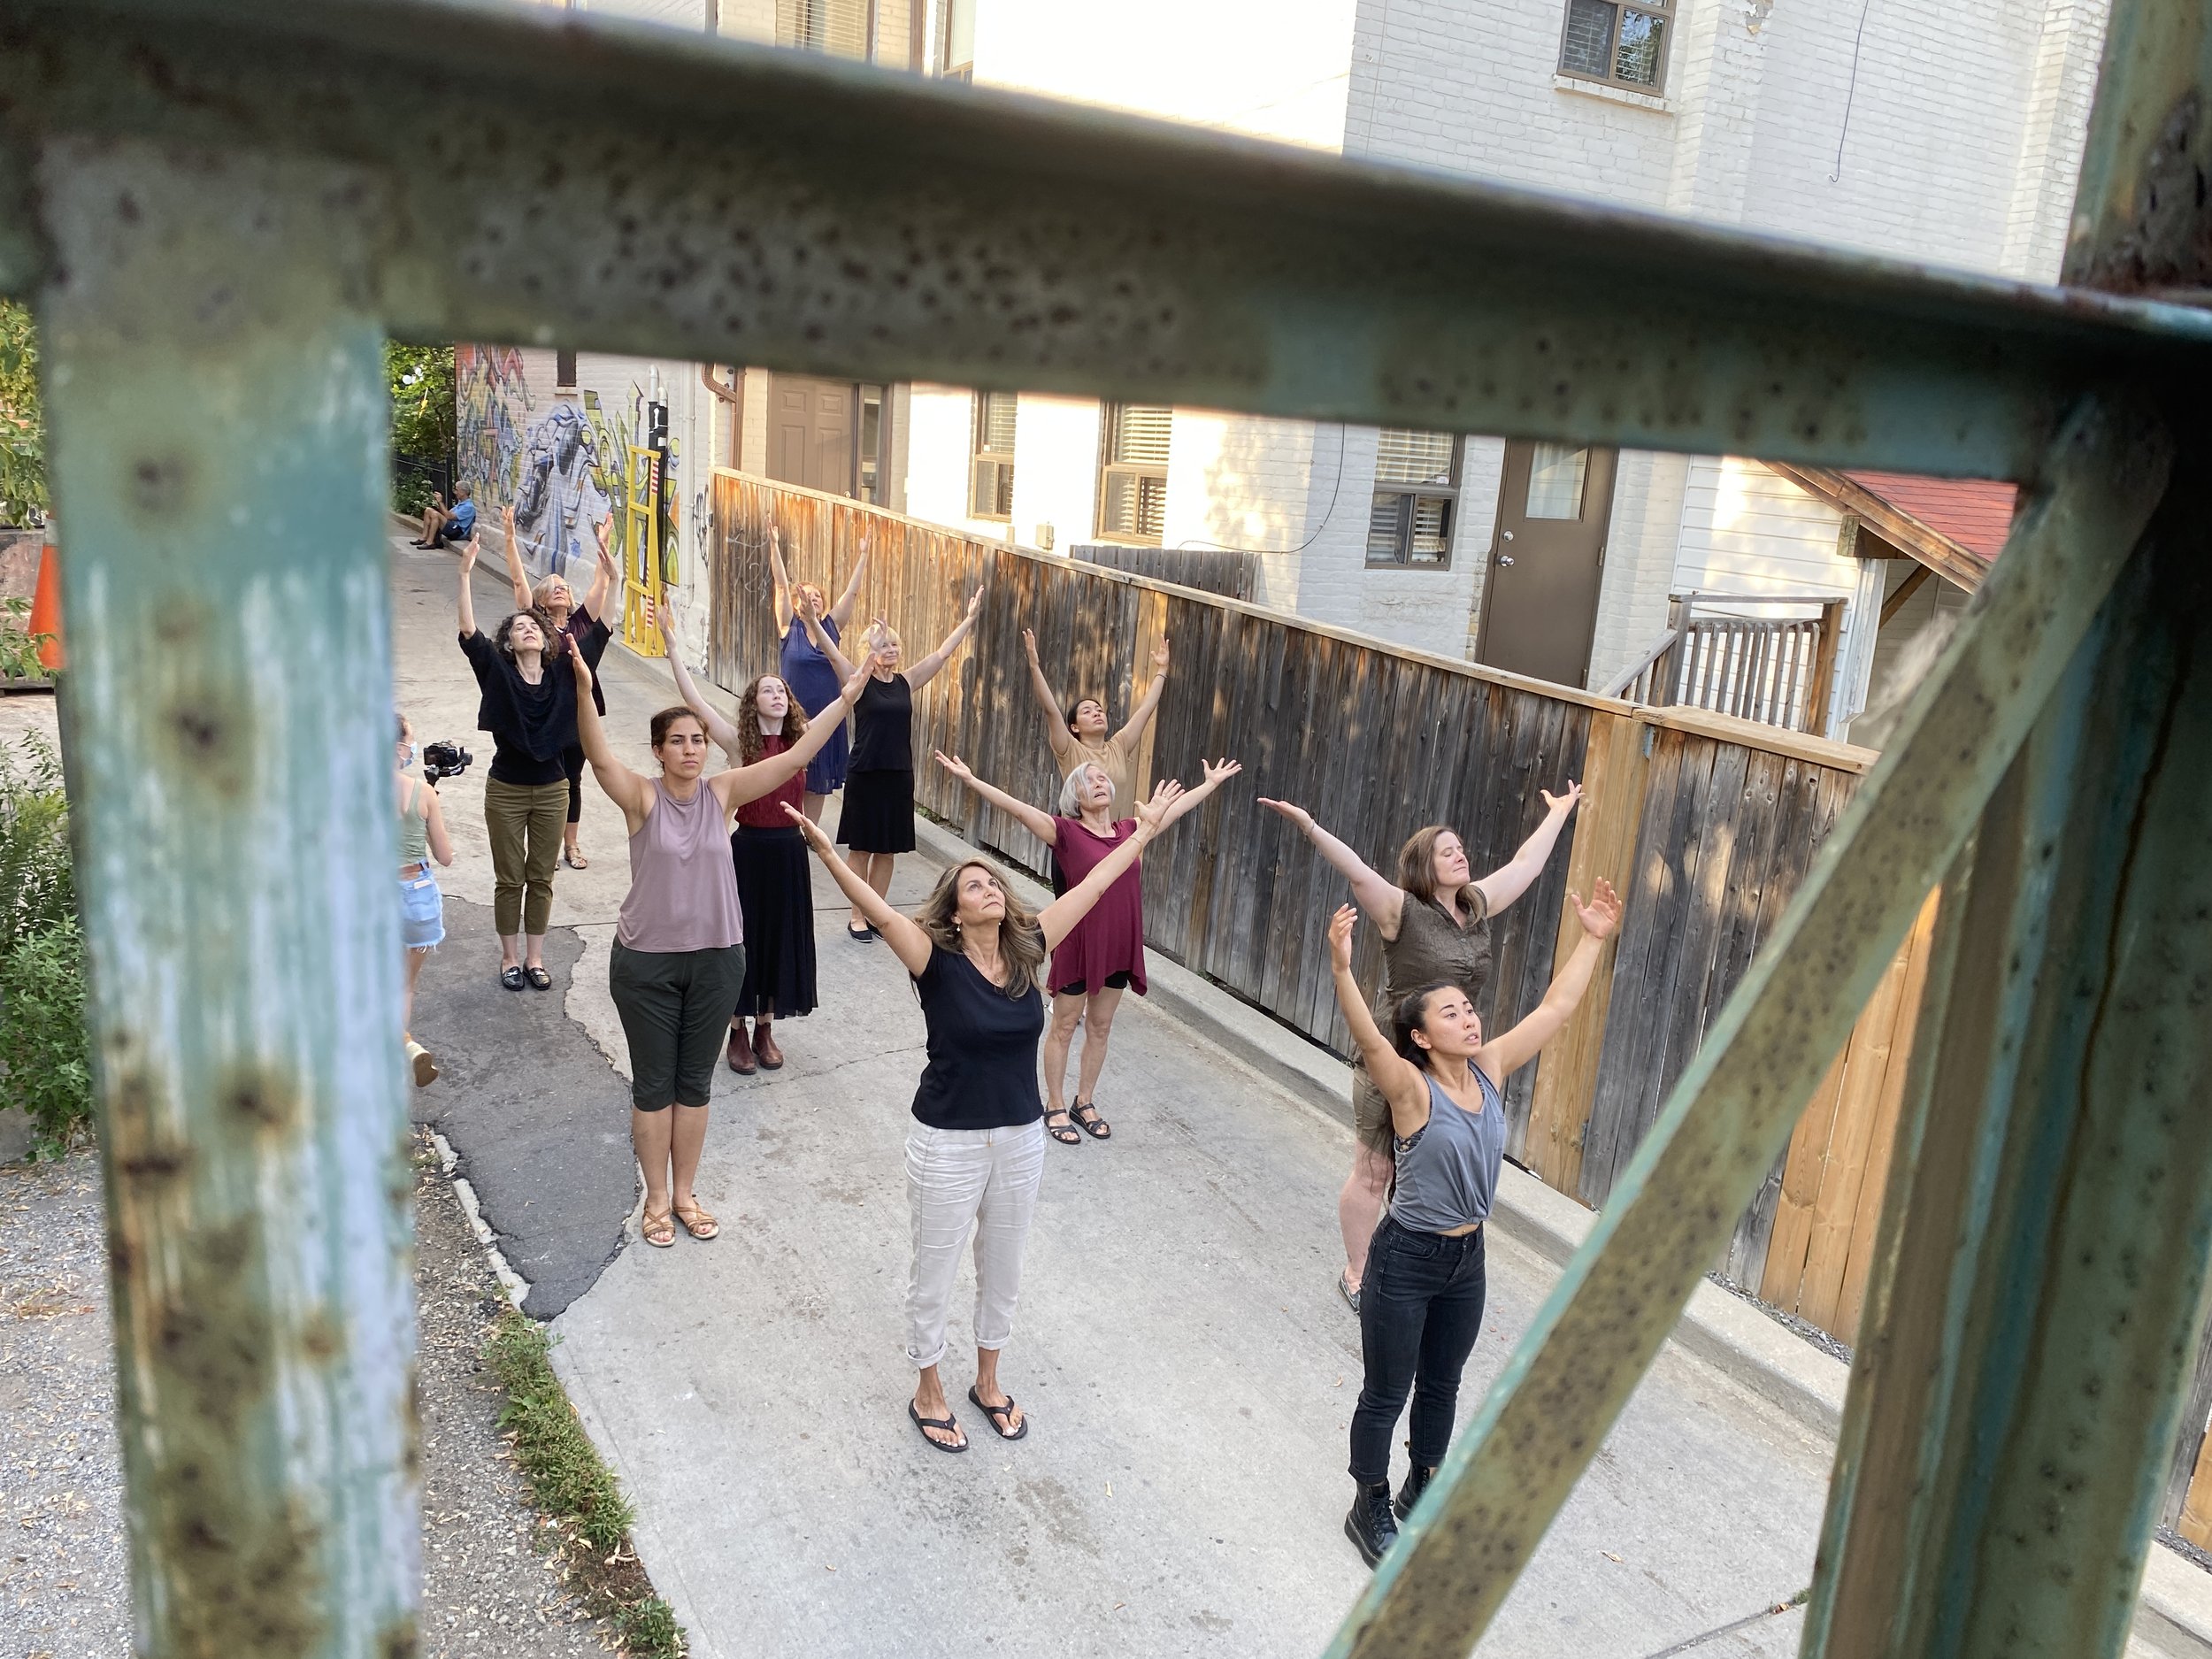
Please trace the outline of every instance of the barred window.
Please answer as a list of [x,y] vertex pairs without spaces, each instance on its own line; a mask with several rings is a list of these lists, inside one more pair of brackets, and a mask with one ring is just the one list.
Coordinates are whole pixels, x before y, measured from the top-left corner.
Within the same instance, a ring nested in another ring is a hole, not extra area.
[[1097,533],[1102,541],[1157,546],[1164,537],[1165,492],[1173,412],[1170,407],[1116,403],[1104,406]]
[[1463,443],[1455,434],[1404,429],[1385,429],[1380,433],[1367,545],[1368,565],[1440,569],[1448,567]]
[[1018,398],[1014,393],[978,393],[974,401],[970,514],[972,518],[1006,522],[1011,520]]
[[1663,88],[1667,35],[1672,18],[1672,0],[1567,0],[1558,66],[1560,73],[1654,95]]

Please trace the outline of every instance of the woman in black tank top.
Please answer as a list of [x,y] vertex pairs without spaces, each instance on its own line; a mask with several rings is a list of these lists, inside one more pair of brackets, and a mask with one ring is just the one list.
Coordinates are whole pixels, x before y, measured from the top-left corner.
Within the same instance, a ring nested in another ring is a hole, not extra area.
[[[1448,981],[1417,987],[1393,1010],[1393,1034],[1385,1038],[1352,974],[1351,934],[1359,912],[1349,904],[1338,910],[1329,928],[1333,972],[1338,1002],[1387,1110],[1407,1215],[1385,1217],[1371,1242],[1361,1315],[1364,1376],[1350,1432],[1350,1470],[1357,1487],[1344,1530],[1371,1567],[1396,1538],[1397,1520],[1409,1515],[1448,1450],[1462,1371],[1479,1331],[1486,1299],[1482,1225],[1499,1178],[1504,1140],[1502,1083],[1563,1026],[1584,995],[1607,940],[1618,926],[1622,903],[1609,882],[1600,878],[1588,905],[1571,895],[1585,933],[1536,1010],[1510,1029],[1487,1041],[1471,998]],[[1388,1484],[1389,1442],[1410,1395],[1412,1465],[1394,1505]],[[1438,1119],[1446,1111],[1474,1119]]]

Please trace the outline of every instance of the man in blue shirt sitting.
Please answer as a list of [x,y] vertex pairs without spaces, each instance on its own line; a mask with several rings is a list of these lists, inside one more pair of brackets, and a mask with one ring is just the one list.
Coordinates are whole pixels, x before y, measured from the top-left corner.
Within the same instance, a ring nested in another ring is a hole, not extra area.
[[434,490],[422,517],[422,537],[411,542],[411,547],[428,549],[466,542],[473,534],[477,511],[472,498],[472,486],[464,481],[455,488],[455,505],[449,510],[444,506],[442,495]]

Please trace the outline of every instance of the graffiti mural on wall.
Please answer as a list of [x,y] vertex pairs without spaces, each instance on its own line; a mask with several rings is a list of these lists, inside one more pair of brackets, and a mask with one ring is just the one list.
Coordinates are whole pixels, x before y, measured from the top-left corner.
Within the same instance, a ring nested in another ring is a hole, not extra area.
[[[530,391],[519,349],[463,345],[456,348],[458,446],[462,477],[475,485],[480,511],[493,523],[503,506],[513,505],[524,562],[534,574],[558,573],[580,583],[588,580],[595,564],[598,526],[611,518],[610,534],[619,531],[627,505],[628,449],[649,442],[649,400],[645,387],[632,381],[626,409],[609,411],[595,391],[585,391],[580,403],[563,396],[541,408]],[[679,445],[671,439],[663,485],[664,519],[660,536],[665,581],[677,581]]]

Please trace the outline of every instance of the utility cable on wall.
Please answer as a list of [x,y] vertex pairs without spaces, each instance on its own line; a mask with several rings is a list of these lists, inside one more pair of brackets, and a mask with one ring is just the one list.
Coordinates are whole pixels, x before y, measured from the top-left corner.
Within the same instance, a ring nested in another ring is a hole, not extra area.
[[1318,539],[1333,518],[1340,492],[1348,426],[1340,422],[1340,446],[1331,499],[1321,520],[1305,541],[1286,550],[1230,546],[1200,539],[1187,539],[1178,543],[1174,550],[1221,550],[1264,557],[1286,557],[1302,552]]
[[1834,165],[1828,180],[1832,184],[1839,181],[1842,158],[1855,95],[1855,85],[1860,65],[1864,31],[1872,0],[1864,0],[1855,35],[1846,104]]

